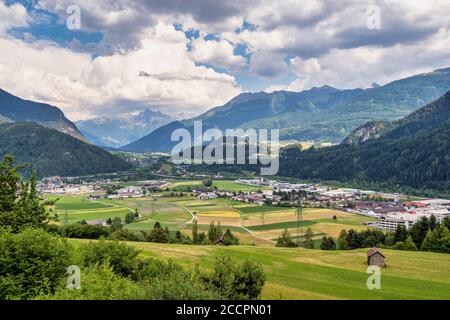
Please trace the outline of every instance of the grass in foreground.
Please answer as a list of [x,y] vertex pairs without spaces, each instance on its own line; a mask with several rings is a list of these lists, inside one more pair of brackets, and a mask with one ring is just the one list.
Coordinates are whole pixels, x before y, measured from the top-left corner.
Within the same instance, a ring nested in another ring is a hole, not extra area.
[[[350,251],[330,251],[312,250],[297,248],[293,249],[265,247],[241,246],[220,247],[214,246],[198,246],[129,242],[131,246],[141,249],[143,257],[155,257],[165,259],[172,259],[182,264],[190,266],[194,263],[199,263],[201,269],[210,270],[217,255],[223,253],[239,260],[247,258],[262,264],[267,277],[267,281],[262,294],[262,299],[387,299],[450,299],[450,255],[433,253],[397,251],[393,250],[382,250],[386,256],[387,268],[382,269],[381,290],[368,290],[366,284],[369,274],[366,273],[366,250],[362,249]],[[89,242],[86,240],[80,240],[70,239],[70,242],[77,244]]]
[[161,245],[149,243],[134,243],[133,245],[143,250],[142,255],[162,257],[169,257],[186,264],[199,262],[200,266],[207,269],[211,267],[215,254],[224,253],[238,259],[250,258],[254,261],[260,262],[264,267],[268,280],[263,292],[262,298],[269,299],[450,299],[450,255],[432,253],[383,250],[387,260],[388,267],[382,270],[381,290],[368,290],[366,284],[369,274],[366,273],[366,250],[344,251],[325,251],[317,250],[238,246],[232,247],[206,247],[171,245]]

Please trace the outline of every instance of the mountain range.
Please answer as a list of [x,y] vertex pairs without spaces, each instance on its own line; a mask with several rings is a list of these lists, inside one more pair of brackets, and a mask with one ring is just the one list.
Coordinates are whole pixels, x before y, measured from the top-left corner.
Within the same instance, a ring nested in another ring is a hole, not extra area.
[[[211,128],[280,128],[282,139],[286,139],[339,142],[339,145],[320,149],[301,150],[297,145],[282,149],[280,160],[280,175],[299,178],[331,180],[389,182],[417,187],[450,188],[450,91],[450,67],[396,81],[382,86],[375,85],[367,89],[341,90],[327,86],[301,92],[243,93],[222,106],[214,108],[197,117],[180,121],[156,111],[148,110],[137,113],[91,120],[78,123],[89,140],[104,146],[113,143],[117,146],[151,130],[148,135],[125,146],[122,150],[142,152],[149,151],[162,152],[169,151],[176,142],[170,140],[173,131],[182,127],[193,132],[193,121],[202,120],[204,130]],[[19,98],[0,90],[0,156],[10,153],[15,156],[17,162],[29,162],[40,176],[53,175],[81,175],[129,170],[131,165],[99,147],[88,143],[75,124],[66,118],[61,110],[56,107]]]
[[83,141],[87,141],[78,129],[75,124],[68,120],[60,109],[54,106],[22,99],[0,89],[0,123],[27,122],[33,122],[49,128],[55,129],[59,131],[72,136]]
[[154,110],[146,109],[136,113],[126,113],[113,116],[99,117],[92,119],[76,122],[76,125],[89,141],[99,146],[111,147],[116,148],[137,140],[162,126],[175,120],[173,116]]
[[120,148],[125,151],[142,152],[168,152],[178,142],[171,142],[170,138],[172,131],[178,128],[185,128],[193,132],[193,122],[197,120],[203,120],[203,129],[216,128],[221,130],[237,128],[279,128],[281,140],[315,141],[339,143],[343,140],[356,128],[370,121],[393,121],[401,118],[443,95],[450,87],[450,67],[394,81],[383,86],[375,85],[367,89],[341,90],[327,86],[312,89],[300,92],[279,91],[271,93],[245,93],[241,94],[222,106],[214,108],[197,117],[181,121],[172,122],[156,130],[136,141]]
[[280,175],[308,179],[375,182],[405,185],[417,188],[428,188],[450,191],[450,90],[437,100],[430,103],[401,119],[391,122],[371,122],[355,130],[341,145],[320,149],[314,149],[303,151],[296,147],[291,147],[283,150],[280,157]]

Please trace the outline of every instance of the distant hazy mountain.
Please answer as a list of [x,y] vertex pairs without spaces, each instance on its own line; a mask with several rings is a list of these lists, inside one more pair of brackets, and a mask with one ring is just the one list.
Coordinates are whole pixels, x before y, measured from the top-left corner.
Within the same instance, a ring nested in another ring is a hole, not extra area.
[[75,125],[65,117],[64,113],[59,108],[50,105],[21,99],[7,92],[0,89],[0,123],[23,122],[32,122],[63,132],[81,140],[86,141],[82,134],[80,133]]
[[[450,90],[445,95],[421,108],[406,117],[399,120],[385,125],[383,130],[379,130],[376,136],[356,144],[346,144],[315,150],[300,151],[296,148],[288,148],[282,152],[280,159],[280,175],[285,176],[312,179],[373,182],[407,185],[418,188],[431,188],[449,191],[450,185]],[[373,124],[368,124],[365,128],[373,129]]]
[[177,142],[170,143],[170,134],[177,126],[186,127],[192,131],[193,120],[202,120],[204,129],[212,128],[229,129],[238,127],[245,128],[280,128],[281,139],[287,140],[340,142],[356,128],[370,121],[390,121],[402,118],[422,106],[438,98],[450,89],[450,68],[448,68],[395,81],[383,86],[374,85],[368,89],[340,90],[327,86],[300,92],[292,92],[282,91],[271,93],[246,93],[239,95],[223,106],[214,108],[195,118],[173,123],[155,130],[152,134],[124,147],[123,150],[136,151],[169,151]]
[[121,150],[135,152],[166,152],[170,151],[173,146],[176,142],[171,142],[171,135],[173,131],[177,129],[183,128],[190,129],[184,125],[183,122],[178,121],[174,121],[154,131],[148,135],[124,147],[120,148]]
[[119,147],[130,143],[137,140],[164,125],[173,121],[175,117],[153,110],[147,109],[138,113],[130,113],[113,116],[101,117],[83,121],[76,122],[82,133],[93,143],[100,146],[115,147]]
[[96,146],[86,143],[66,134],[33,123],[25,122],[0,124],[0,158],[9,153],[13,155],[16,163],[27,163],[37,170],[39,177],[60,175],[63,176],[73,176],[103,173],[111,173],[130,169],[132,166],[123,160]]

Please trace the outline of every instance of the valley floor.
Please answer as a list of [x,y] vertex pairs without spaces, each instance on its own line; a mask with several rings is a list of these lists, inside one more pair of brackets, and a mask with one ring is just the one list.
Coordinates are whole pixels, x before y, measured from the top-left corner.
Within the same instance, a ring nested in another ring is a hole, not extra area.
[[[57,212],[61,223],[74,223],[83,220],[89,221],[104,220],[109,218],[120,217],[123,222],[127,213],[138,210],[140,217],[138,221],[125,225],[126,228],[132,231],[151,231],[156,221],[173,232],[179,230],[187,236],[191,236],[192,222],[195,216],[198,222],[200,230],[207,231],[210,223],[220,223],[223,229],[229,229],[238,236],[242,244],[273,246],[283,230],[288,229],[292,236],[297,235],[297,216],[295,208],[287,208],[275,206],[260,206],[221,198],[204,200],[200,200],[194,197],[166,197],[160,198],[152,197],[131,199],[113,200],[106,199],[100,200],[88,200],[86,196],[60,196],[53,210]],[[302,220],[299,224],[301,234],[310,226],[313,230],[317,248],[320,244],[320,240],[325,234],[336,239],[342,229],[349,229],[362,230],[368,228],[363,224],[374,219],[367,217],[332,209],[314,208],[304,208]],[[49,196],[48,198],[54,200],[59,197]]]

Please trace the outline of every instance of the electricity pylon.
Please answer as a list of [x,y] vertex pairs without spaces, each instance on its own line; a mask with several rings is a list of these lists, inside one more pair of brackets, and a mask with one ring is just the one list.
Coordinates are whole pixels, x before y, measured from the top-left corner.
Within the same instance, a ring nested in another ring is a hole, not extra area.
[[302,224],[303,218],[303,214],[302,205],[303,199],[301,198],[299,202],[299,206],[297,206],[296,215],[297,213],[297,244],[299,248],[300,246],[300,230],[302,235],[303,233],[303,228]]

